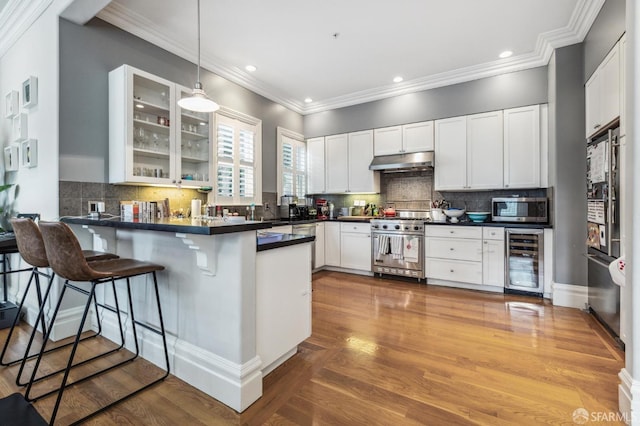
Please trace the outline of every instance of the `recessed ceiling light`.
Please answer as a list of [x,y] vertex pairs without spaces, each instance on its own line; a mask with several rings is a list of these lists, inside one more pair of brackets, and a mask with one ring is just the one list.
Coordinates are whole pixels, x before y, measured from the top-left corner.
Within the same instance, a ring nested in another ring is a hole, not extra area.
[[250,72],[254,72],[258,69],[255,66],[251,65],[246,65],[245,67],[246,71]]
[[313,99],[309,97],[305,98],[304,101],[305,103],[309,103],[313,102]]
[[394,77],[393,82],[395,83],[399,83],[403,81],[403,77],[399,76],[395,76],[397,77]]
[[506,50],[499,54],[499,57],[503,59],[512,56],[513,52],[508,50]]

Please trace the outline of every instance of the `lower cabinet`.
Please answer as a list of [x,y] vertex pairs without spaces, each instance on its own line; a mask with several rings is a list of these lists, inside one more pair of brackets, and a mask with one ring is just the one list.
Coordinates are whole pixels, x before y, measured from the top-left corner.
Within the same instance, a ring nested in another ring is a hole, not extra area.
[[325,222],[325,266],[332,266],[341,267],[341,247],[340,226],[340,222]]
[[309,266],[311,262],[311,243],[299,244],[258,252],[256,256],[256,350],[263,363],[262,374],[267,374],[287,359],[296,353],[297,345],[311,335],[311,305],[312,299],[311,272]]
[[483,227],[483,284],[494,286],[503,287],[505,280],[505,249],[504,228],[500,227]]
[[318,222],[314,225],[316,226],[315,233],[315,240],[314,267],[315,269],[323,267],[326,263],[325,258],[325,223],[321,222]]
[[340,266],[344,268],[366,271],[371,271],[371,232],[369,223],[343,223],[340,224],[341,257]]
[[488,227],[442,226],[425,226],[425,269],[427,278],[472,284],[499,287],[504,287],[504,228],[498,227]]

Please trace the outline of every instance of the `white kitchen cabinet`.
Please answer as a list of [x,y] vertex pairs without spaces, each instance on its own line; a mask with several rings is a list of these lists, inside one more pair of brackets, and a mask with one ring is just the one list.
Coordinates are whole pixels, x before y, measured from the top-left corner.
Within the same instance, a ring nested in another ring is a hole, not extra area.
[[325,171],[326,193],[344,193],[348,192],[367,193],[376,193],[380,191],[380,180],[379,173],[369,170],[369,166],[373,157],[373,130],[336,135],[325,137]]
[[435,121],[435,154],[434,177],[435,189],[439,191],[454,190],[476,190],[501,188],[503,184],[502,162],[503,130],[503,120],[502,111],[491,112]]
[[314,266],[316,269],[324,267],[326,263],[325,260],[325,222],[316,222],[315,227],[315,259]]
[[509,189],[526,188],[535,188],[540,187],[541,181],[540,163],[541,149],[540,105],[533,105],[525,107],[504,110],[504,187]]
[[392,126],[390,127],[374,129],[374,152],[375,156],[389,155],[398,154],[403,152],[402,130],[402,126]]
[[483,264],[483,284],[500,287],[504,287],[505,267],[505,249],[504,228],[500,227],[483,227],[483,252],[482,256]]
[[601,128],[620,116],[620,43],[617,43],[610,51],[585,85],[586,128],[585,130],[587,138],[596,132]]
[[341,241],[340,222],[325,222],[325,265],[339,267],[341,266]]
[[397,154],[415,152],[430,151],[434,150],[434,121],[428,121],[398,126],[393,126],[374,130],[374,153],[376,156]]
[[465,189],[466,183],[466,134],[467,130],[466,125],[466,116],[461,116],[435,121],[435,148],[434,171],[434,186],[437,191],[441,191]]
[[412,152],[433,151],[434,149],[434,121],[426,121],[428,122],[423,122],[408,124],[402,126],[402,131],[403,151],[408,153]]
[[320,194],[324,193],[326,188],[325,185],[325,137],[319,137],[317,138],[312,138],[307,140],[308,170],[308,194]]
[[257,252],[256,259],[256,350],[263,364],[262,375],[267,374],[295,353],[298,345],[311,335],[311,309],[312,297],[311,274],[309,268],[311,261],[311,244],[307,243]]
[[349,187],[348,176],[349,178],[348,168],[349,164],[348,159],[348,134],[325,136],[325,147],[326,193],[343,193],[349,191]]
[[466,189],[479,190],[501,188],[503,184],[503,161],[502,157],[503,149],[503,111],[498,111],[467,116],[467,139],[466,146],[467,166],[466,170],[467,178]]
[[504,287],[504,267],[505,263],[504,246],[504,227],[492,227],[440,225],[425,226],[425,271],[428,279],[444,280],[449,282],[500,287]]
[[366,223],[340,223],[341,252],[341,259],[340,266],[344,268],[353,269],[363,271],[371,271],[371,239],[370,224]]
[[145,185],[151,184],[172,185],[180,185],[187,187],[211,186],[211,114],[205,114],[182,111],[177,105],[177,99],[191,91],[164,79],[127,65],[123,65],[109,73],[109,183]]
[[380,190],[380,173],[369,170],[369,166],[373,158],[373,130],[348,133],[348,192],[354,192],[358,193],[371,192],[378,193]]

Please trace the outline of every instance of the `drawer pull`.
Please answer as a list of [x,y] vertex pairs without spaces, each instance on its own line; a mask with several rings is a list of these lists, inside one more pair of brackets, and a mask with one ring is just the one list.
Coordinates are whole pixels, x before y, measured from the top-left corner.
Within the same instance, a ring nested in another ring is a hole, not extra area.
[[454,248],[452,247],[451,246],[450,251],[454,251]]
[[451,268],[450,273],[454,273],[454,270],[452,269]]

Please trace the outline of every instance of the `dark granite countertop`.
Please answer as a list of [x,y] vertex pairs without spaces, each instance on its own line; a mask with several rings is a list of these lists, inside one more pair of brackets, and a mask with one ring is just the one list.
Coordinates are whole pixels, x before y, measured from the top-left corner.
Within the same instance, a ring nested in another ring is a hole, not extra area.
[[443,222],[436,222],[426,221],[425,225],[460,226],[483,226],[492,227],[515,228],[538,229],[553,228],[553,226],[549,224],[529,223],[520,223],[498,222],[475,222],[467,221],[455,223]]
[[188,219],[168,218],[149,221],[125,220],[119,217],[94,219],[83,217],[62,217],[60,221],[70,224],[101,226],[125,229],[149,230],[153,231],[187,233],[190,234],[213,235],[239,232],[252,231],[271,228],[272,226],[271,222],[249,221],[241,223],[233,223],[226,221],[218,220],[212,221],[193,219]]
[[315,236],[302,235],[294,234],[283,234],[282,239],[277,241],[263,243],[257,242],[257,252],[288,246],[311,242],[315,241]]

